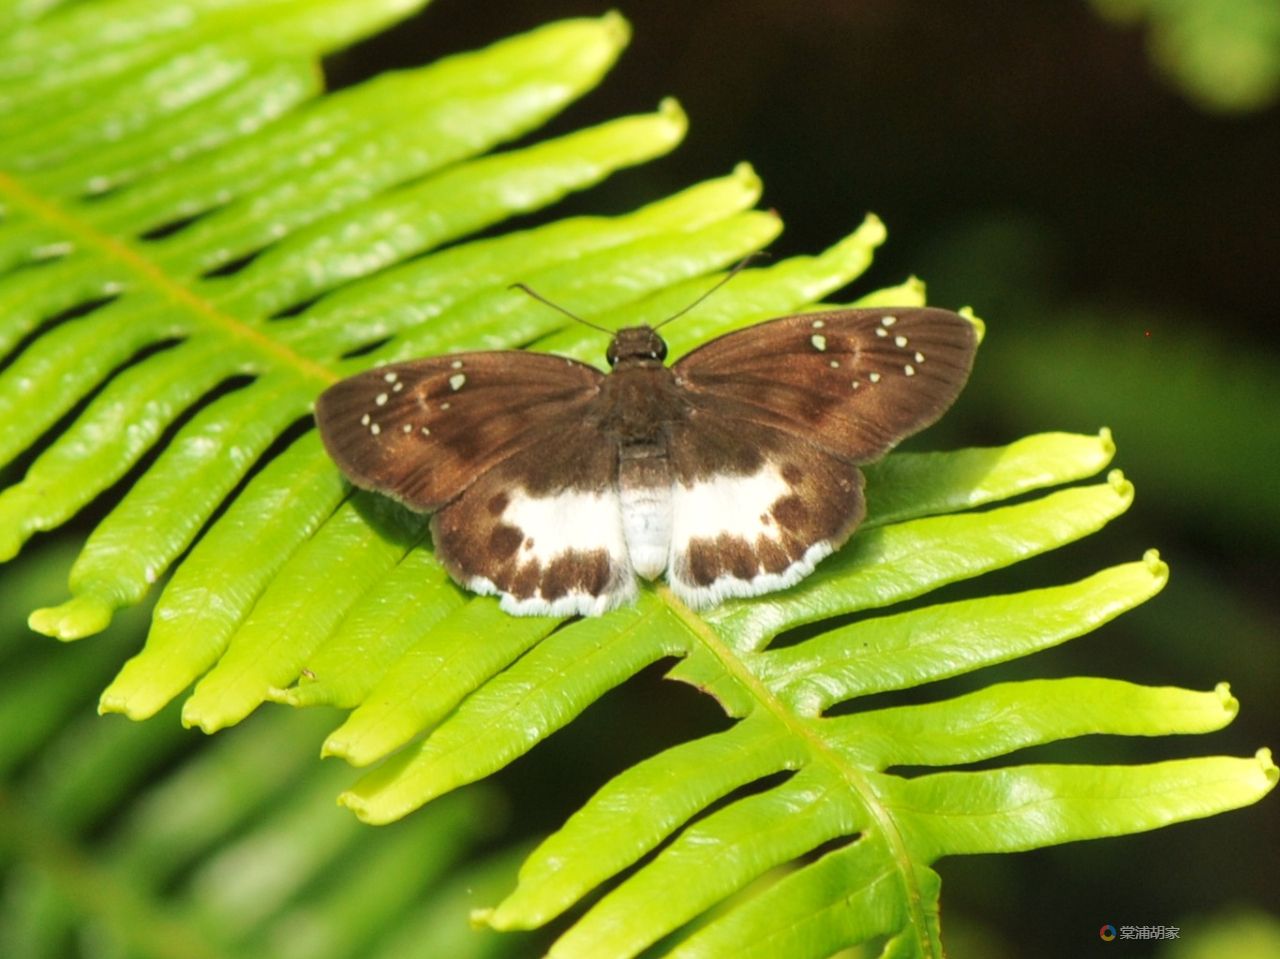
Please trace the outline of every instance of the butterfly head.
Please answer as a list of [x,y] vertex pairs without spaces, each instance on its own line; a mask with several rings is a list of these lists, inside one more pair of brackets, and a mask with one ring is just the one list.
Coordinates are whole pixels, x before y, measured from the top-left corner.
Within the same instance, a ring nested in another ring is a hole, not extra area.
[[610,367],[616,367],[620,361],[661,362],[667,356],[667,347],[663,339],[650,326],[641,326],[621,329],[614,336],[607,350],[606,357]]

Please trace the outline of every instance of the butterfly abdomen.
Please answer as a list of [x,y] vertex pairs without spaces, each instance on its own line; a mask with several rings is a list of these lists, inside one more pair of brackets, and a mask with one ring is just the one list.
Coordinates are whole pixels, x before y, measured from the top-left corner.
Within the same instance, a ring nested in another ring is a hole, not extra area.
[[647,579],[654,579],[664,571],[668,562],[672,531],[672,478],[665,442],[630,444],[620,449],[618,484],[624,534],[631,563],[637,574]]

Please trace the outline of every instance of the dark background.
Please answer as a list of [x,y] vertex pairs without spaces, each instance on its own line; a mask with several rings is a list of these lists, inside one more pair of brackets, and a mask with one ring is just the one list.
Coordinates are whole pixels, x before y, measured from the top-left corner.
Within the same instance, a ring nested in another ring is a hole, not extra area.
[[[837,2],[643,0],[621,8],[635,29],[631,47],[601,87],[556,122],[555,131],[653,108],[662,96],[676,95],[690,116],[688,140],[673,155],[620,176],[575,203],[585,209],[624,209],[750,161],[765,180],[764,202],[788,223],[775,255],[815,253],[851,230],[869,209],[884,218],[890,234],[871,271],[846,297],[917,274],[929,283],[930,301],[952,308],[971,303],[988,324],[987,339],[967,395],[921,445],[996,444],[1038,430],[1116,431],[1118,465],[1138,484],[1136,507],[1102,534],[1021,571],[1027,585],[1060,582],[1159,548],[1172,567],[1171,585],[1154,601],[1087,638],[971,680],[1086,674],[1205,689],[1228,679],[1243,708],[1231,728],[1201,739],[1091,740],[1027,752],[1026,761],[1141,762],[1207,753],[1246,755],[1276,741],[1280,659],[1276,654],[1280,516],[1273,477],[1280,468],[1280,409],[1271,278],[1280,259],[1280,111],[1273,105],[1233,113],[1206,109],[1153,65],[1144,28],[1107,23],[1087,3],[888,0]],[[1276,802],[1143,835],[1007,856],[944,861],[944,920],[952,956],[1172,955],[1153,945],[1098,940],[1102,923],[1180,925],[1186,948],[1228,948],[1222,929],[1242,929],[1249,911],[1280,909]],[[507,775],[506,785],[547,829],[625,763],[724,722],[691,692],[660,682],[658,671],[620,691]],[[440,0],[415,19],[330,61],[332,81],[346,84],[388,67],[415,64],[562,17],[603,13],[606,5],[555,0],[499,5]]]
[[[766,181],[766,203],[778,209],[789,225],[780,252],[813,251],[853,228],[868,208],[888,221],[892,241],[878,260],[881,278],[946,270],[933,281],[937,298],[977,299],[993,278],[1010,287],[1034,282],[1038,299],[1121,298],[1176,312],[1209,312],[1235,332],[1270,336],[1271,299],[1260,279],[1275,267],[1280,244],[1274,218],[1280,209],[1280,127],[1274,110],[1218,117],[1199,109],[1157,75],[1145,51],[1144,30],[1114,28],[1083,3],[1028,2],[976,4],[950,0],[827,0],[798,4],[777,0],[703,1],[647,0],[620,9],[635,29],[630,47],[603,85],[559,122],[562,129],[626,112],[650,110],[662,96],[676,95],[691,117],[690,133],[678,152],[632,176],[669,189],[725,172],[739,159],[750,160]],[[417,17],[331,60],[330,78],[341,85],[393,66],[408,66],[563,17],[601,14],[609,4],[547,0],[484,5],[438,0]],[[970,244],[967,283],[947,247],[965,230],[1032,230],[1040,248],[1021,251],[1022,262]],[[998,309],[1010,293],[981,297],[986,312]]]

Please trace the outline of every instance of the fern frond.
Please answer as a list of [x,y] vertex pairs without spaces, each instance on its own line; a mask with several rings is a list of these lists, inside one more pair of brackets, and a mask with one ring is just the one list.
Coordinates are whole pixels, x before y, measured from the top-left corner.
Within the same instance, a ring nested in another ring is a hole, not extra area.
[[[595,85],[627,40],[620,17],[566,21],[425,67],[322,96],[312,60],[417,4],[348,0],[200,1],[177,31],[159,0],[103,0],[32,17],[0,44],[0,102],[9,106],[0,137],[0,352],[0,462],[39,449],[22,479],[0,494],[0,558],[11,558],[33,534],[59,526],[132,472],[137,478],[90,535],[71,570],[69,601],[33,613],[33,628],[68,641],[97,633],[168,573],[146,644],[102,693],[100,710],[147,718],[195,683],[181,719],[210,732],[238,723],[266,701],[351,709],[323,751],[372,768],[341,800],[366,821],[388,822],[508,764],[649,664],[676,657],[669,675],[711,695],[737,723],[728,731],[671,749],[621,774],[528,858],[515,893],[481,918],[499,929],[541,925],[650,855],[560,938],[553,956],[630,956],[675,933],[674,955],[823,955],[878,937],[893,956],[940,955],[937,860],[945,855],[1019,849],[1150,828],[1254,802],[1277,781],[1269,754],[1122,767],[1027,764],[904,775],[903,768],[961,766],[1074,736],[1201,733],[1229,723],[1237,707],[1223,684],[1206,693],[1147,688],[1100,677],[1006,683],[923,704],[848,711],[858,696],[910,688],[1029,654],[1086,633],[1157,593],[1167,573],[1155,552],[1070,584],[923,605],[927,593],[1062,547],[1098,530],[1129,508],[1133,489],[1118,471],[1088,485],[1115,453],[1110,436],[1036,435],[1001,448],[893,456],[868,472],[869,521],[848,546],[788,592],[695,615],[661,586],[604,619],[516,619],[452,586],[430,550],[424,518],[344,483],[307,426],[314,396],[337,378],[379,362],[451,350],[524,346],[600,362],[600,338],[506,287],[517,280],[618,326],[660,321],[694,299],[712,274],[771,241],[781,227],[775,215],[753,210],[761,187],[748,167],[622,215],[563,219],[477,239],[471,236],[674,148],[685,128],[677,105],[497,152]],[[826,252],[747,271],[671,329],[674,357],[721,333],[829,298],[866,269],[885,229],[874,216]],[[922,284],[870,291],[860,303],[922,304]],[[754,889],[697,930],[685,925],[750,885]],[[29,84],[25,75],[42,55],[52,67]]]

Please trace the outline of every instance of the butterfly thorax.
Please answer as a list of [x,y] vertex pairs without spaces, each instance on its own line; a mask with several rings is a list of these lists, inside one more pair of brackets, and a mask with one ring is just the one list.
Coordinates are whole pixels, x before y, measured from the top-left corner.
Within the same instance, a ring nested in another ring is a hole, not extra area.
[[650,327],[637,327],[620,330],[610,345],[607,355],[612,368],[611,374],[603,379],[598,405],[599,427],[606,435],[615,439],[624,451],[631,447],[659,447],[646,455],[663,455],[670,425],[687,417],[687,404],[680,394],[673,372],[663,364],[667,346]]
[[688,418],[688,405],[679,392],[674,373],[662,364],[667,352],[665,343],[651,327],[636,327],[619,330],[606,353],[613,372],[603,380],[598,405],[600,431],[616,443],[617,463],[616,483],[622,515],[624,536],[635,571],[645,578],[655,578],[667,566],[672,524],[671,501],[672,474],[668,455],[671,426]]

